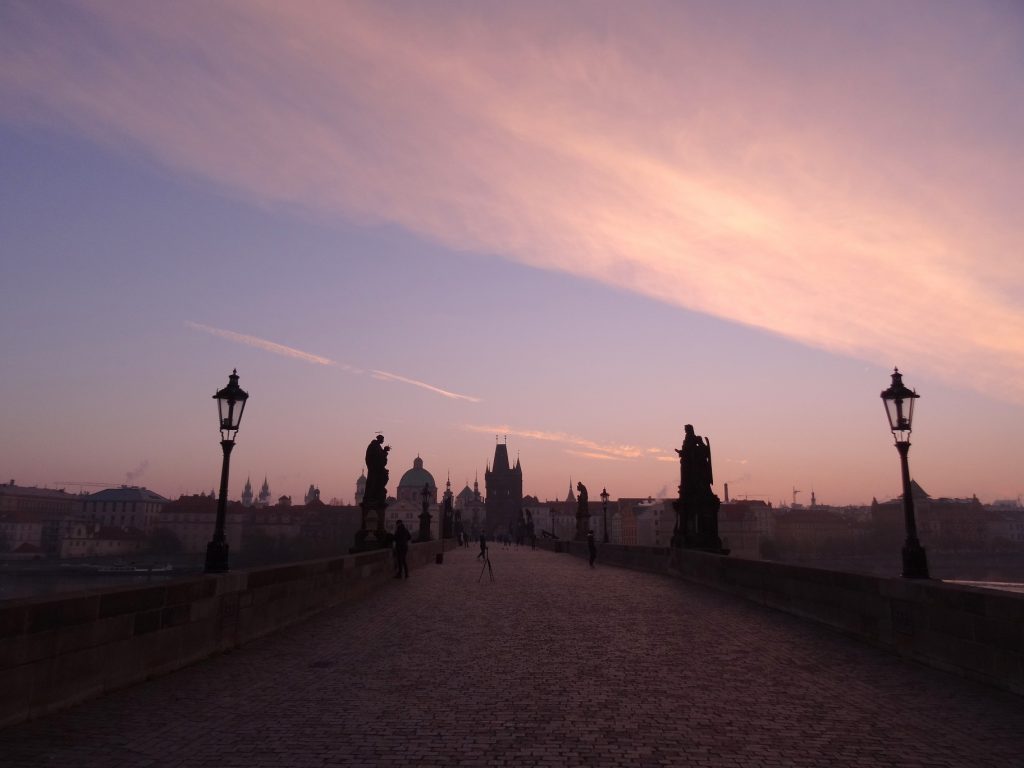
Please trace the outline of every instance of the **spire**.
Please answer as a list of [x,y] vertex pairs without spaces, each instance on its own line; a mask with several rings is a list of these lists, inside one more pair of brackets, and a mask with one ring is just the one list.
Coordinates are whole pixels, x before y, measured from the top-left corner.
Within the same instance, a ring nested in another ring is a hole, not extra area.
[[497,444],[495,452],[492,467],[492,471],[496,473],[509,473],[510,467],[507,448],[507,444]]

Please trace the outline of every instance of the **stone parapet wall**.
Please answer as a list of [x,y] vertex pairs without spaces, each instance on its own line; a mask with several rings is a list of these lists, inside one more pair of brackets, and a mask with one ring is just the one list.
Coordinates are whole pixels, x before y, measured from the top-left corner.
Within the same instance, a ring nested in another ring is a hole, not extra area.
[[[718,589],[784,612],[825,624],[924,663],[1024,695],[1024,595],[946,583],[846,573],[766,561],[751,560],[687,550],[602,544],[598,548],[598,563],[669,575]],[[586,542],[538,540],[539,547],[588,558]]]
[[[379,550],[348,556],[181,579],[143,587],[127,587],[0,602],[0,727],[30,719],[97,695],[160,675],[241,645],[329,607],[351,600],[377,589],[394,576],[391,550]],[[408,563],[411,570],[434,561],[440,542],[410,544]]]

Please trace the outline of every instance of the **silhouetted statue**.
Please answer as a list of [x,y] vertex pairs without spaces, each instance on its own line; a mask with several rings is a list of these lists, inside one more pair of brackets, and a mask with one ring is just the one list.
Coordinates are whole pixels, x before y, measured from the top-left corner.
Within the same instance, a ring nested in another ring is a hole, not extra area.
[[718,533],[718,512],[721,502],[712,490],[713,478],[710,443],[708,439],[695,434],[693,426],[688,424],[684,428],[685,433],[682,447],[675,450],[680,458],[680,475],[679,498],[673,505],[677,514],[672,540],[672,546],[698,549],[725,554]]
[[684,428],[685,434],[682,447],[675,450],[680,457],[681,467],[681,474],[680,493],[682,497],[698,496],[710,493],[713,482],[713,475],[709,440],[695,434],[693,426],[688,424]]
[[389,478],[389,472],[387,468],[388,453],[391,447],[384,445],[384,436],[379,433],[366,449],[365,459],[367,470],[367,476],[363,502],[364,506],[375,508],[386,503],[387,494],[386,485]]
[[387,506],[387,493],[386,486],[389,475],[387,468],[387,462],[390,446],[383,445],[384,437],[379,433],[366,449],[365,457],[367,476],[363,497],[360,503],[362,510],[360,530],[356,533],[353,553],[388,546],[389,535],[384,527],[385,510]]
[[583,541],[587,538],[589,527],[589,498],[587,488],[582,482],[577,482],[577,510],[576,517],[577,527],[575,539],[579,541]]

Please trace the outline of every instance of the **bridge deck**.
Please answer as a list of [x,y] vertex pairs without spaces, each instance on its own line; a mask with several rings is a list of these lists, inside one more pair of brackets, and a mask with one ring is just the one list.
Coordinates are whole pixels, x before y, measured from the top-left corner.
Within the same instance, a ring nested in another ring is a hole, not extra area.
[[665,578],[607,567],[590,570],[582,560],[549,552],[495,548],[491,551],[496,581],[479,580],[475,550],[448,552],[444,566],[429,566],[359,602],[332,610],[233,653],[46,718],[0,731],[0,761],[6,768],[47,766],[114,767],[439,766],[585,765],[606,766],[1011,766],[1024,764],[1024,700],[905,661],[817,626],[699,587]]

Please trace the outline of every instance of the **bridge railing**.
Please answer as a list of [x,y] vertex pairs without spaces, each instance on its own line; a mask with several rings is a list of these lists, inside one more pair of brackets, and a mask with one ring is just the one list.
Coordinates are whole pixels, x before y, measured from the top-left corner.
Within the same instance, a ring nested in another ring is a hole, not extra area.
[[[676,577],[733,594],[775,609],[816,621],[932,666],[1024,695],[1024,595],[939,581],[881,577],[667,548],[600,544],[597,562]],[[587,542],[538,540],[538,547],[588,558]]]
[[[378,550],[342,557],[199,576],[142,587],[116,588],[0,602],[0,727],[4,727],[185,666],[202,659],[232,649],[331,606],[357,598],[377,588],[394,576],[391,551]],[[434,561],[440,542],[409,545],[408,564],[412,569]]]

